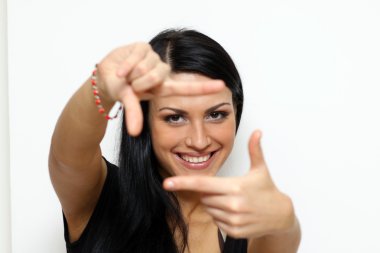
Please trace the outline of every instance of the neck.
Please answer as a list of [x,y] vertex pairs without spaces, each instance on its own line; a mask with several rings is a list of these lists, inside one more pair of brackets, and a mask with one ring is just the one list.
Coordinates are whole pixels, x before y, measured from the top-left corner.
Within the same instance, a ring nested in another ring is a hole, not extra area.
[[189,223],[206,222],[210,221],[210,217],[206,212],[203,205],[202,205],[200,201],[201,195],[198,193],[186,191],[176,192],[176,196],[179,202],[183,216],[184,217],[186,222]]
[[[181,210],[181,212],[187,224],[199,221],[201,221],[205,222],[210,221],[210,217],[206,212],[203,205],[202,205],[200,201],[201,197],[201,194],[196,192],[188,191],[179,191],[175,193],[175,195],[179,203]],[[164,179],[170,176],[166,171],[161,168],[160,167],[159,172],[163,178]]]

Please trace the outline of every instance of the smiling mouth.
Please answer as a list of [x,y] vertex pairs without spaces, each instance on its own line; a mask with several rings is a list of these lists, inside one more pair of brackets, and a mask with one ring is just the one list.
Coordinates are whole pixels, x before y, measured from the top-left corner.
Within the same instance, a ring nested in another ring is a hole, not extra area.
[[186,168],[195,170],[206,169],[214,159],[214,154],[217,152],[215,151],[207,154],[194,156],[192,155],[180,153],[176,153],[177,158],[181,164],[183,164]]
[[208,161],[211,157],[213,153],[213,152],[207,155],[203,156],[191,156],[183,154],[178,154],[181,159],[187,162],[194,163],[200,163]]

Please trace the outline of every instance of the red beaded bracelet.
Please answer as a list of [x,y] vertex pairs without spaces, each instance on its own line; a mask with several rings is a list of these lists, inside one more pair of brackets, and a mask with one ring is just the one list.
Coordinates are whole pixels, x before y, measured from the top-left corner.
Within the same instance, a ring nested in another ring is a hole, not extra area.
[[99,90],[97,86],[97,75],[96,77],[97,69],[97,65],[96,63],[95,68],[92,73],[91,80],[92,87],[95,100],[95,102],[98,108],[98,112],[103,115],[104,115],[107,120],[111,120],[117,118],[118,115],[121,110],[122,110],[123,106],[121,104],[117,110],[116,114],[113,116],[111,116],[106,113],[101,101],[99,94]]

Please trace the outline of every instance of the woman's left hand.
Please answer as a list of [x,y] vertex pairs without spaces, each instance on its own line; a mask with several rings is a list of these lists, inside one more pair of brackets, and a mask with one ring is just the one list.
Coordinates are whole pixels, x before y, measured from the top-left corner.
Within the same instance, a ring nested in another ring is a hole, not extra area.
[[296,217],[294,211],[291,199],[286,195],[278,190],[273,181],[266,165],[260,143],[261,135],[261,131],[255,131],[251,136],[249,143],[249,151],[251,164],[249,173],[241,177],[227,177],[189,176],[178,176],[165,179],[164,184],[164,188],[169,191],[192,191],[202,193],[201,201],[204,205],[207,211],[213,218],[218,227],[231,236],[237,238],[241,238],[254,239],[266,235],[273,235],[285,232],[292,228],[296,221]]

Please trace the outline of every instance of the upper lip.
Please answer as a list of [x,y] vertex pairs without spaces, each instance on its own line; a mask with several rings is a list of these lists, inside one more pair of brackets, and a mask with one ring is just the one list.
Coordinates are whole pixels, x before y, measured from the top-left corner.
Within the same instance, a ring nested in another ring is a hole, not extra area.
[[218,150],[215,150],[211,151],[199,153],[195,152],[174,152],[177,154],[181,155],[185,155],[193,157],[200,157],[207,156],[207,155],[215,153]]

